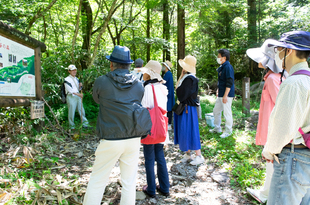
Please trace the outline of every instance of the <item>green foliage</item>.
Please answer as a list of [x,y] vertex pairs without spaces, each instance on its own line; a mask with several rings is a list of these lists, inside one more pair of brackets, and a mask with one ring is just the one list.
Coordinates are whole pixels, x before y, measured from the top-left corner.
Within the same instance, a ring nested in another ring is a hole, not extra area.
[[[254,131],[243,131],[242,124],[244,121],[244,116],[242,113],[242,100],[240,99],[233,102],[232,106],[233,118],[235,123],[233,135],[223,139],[219,137],[219,134],[210,133],[208,129],[212,129],[206,125],[205,120],[200,122],[200,134],[202,142],[202,152],[205,158],[217,166],[226,168],[231,173],[231,185],[234,187],[239,187],[243,189],[247,187],[260,185],[263,181],[265,171],[262,165],[261,158],[261,147],[256,145],[254,140],[256,132]],[[206,97],[209,99],[204,99],[201,101],[202,113],[209,113],[214,106],[215,97]]]

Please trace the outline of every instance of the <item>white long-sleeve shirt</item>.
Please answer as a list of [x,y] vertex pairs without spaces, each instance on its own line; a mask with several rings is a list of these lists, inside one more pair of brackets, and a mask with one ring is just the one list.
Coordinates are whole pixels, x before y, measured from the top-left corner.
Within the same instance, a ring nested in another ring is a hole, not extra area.
[[[306,75],[294,75],[288,77],[281,85],[276,101],[275,106],[271,114],[268,126],[268,130],[267,141],[265,146],[263,152],[264,157],[268,159],[273,160],[275,154],[281,153],[283,147],[292,141],[293,144],[304,144],[303,138],[298,131],[300,126],[305,133],[310,132],[310,77]],[[307,62],[303,62],[295,65],[290,69],[289,75],[290,75],[299,70],[305,70],[310,71],[309,67]]]
[[65,81],[69,82],[72,86],[71,88],[69,85],[65,83],[65,87],[67,95],[68,94],[70,94],[75,95],[72,93],[79,93],[79,82],[77,77],[74,77],[70,75],[69,76],[65,78]]

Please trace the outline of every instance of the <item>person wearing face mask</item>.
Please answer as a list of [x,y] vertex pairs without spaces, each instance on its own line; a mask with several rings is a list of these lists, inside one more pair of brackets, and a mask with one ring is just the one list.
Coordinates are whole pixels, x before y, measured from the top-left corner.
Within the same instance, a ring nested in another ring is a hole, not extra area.
[[167,82],[164,84],[167,88],[169,93],[168,94],[167,108],[168,126],[168,130],[171,130],[172,116],[172,108],[175,103],[174,92],[174,87],[173,76],[171,72],[172,63],[169,61],[164,61],[166,62],[162,62],[162,72],[164,72],[165,73],[163,77],[163,79]]
[[230,59],[230,52],[225,49],[219,49],[218,52],[217,62],[221,65],[217,70],[218,74],[218,82],[217,99],[213,110],[214,122],[215,128],[208,130],[212,133],[222,133],[221,124],[221,119],[222,111],[224,111],[224,115],[226,123],[225,125],[225,129],[224,133],[219,136],[222,138],[226,138],[232,134],[232,129],[233,121],[231,107],[235,92],[234,83],[234,70],[232,66],[229,61]]
[[[261,97],[257,129],[256,136],[256,145],[265,145],[267,140],[268,124],[270,115],[273,108],[275,104],[276,98],[279,91],[280,85],[280,81],[282,69],[278,68],[278,67],[275,63],[275,58],[274,47],[269,47],[268,45],[272,40],[267,39],[261,47],[248,49],[246,53],[249,57],[257,63],[259,68],[265,69],[267,73],[264,77],[264,81],[265,81]],[[259,190],[247,188],[247,192],[257,200],[261,203],[265,203],[268,197],[271,179],[273,172],[273,164],[268,162],[267,161],[266,168],[266,174],[264,186]]]
[[289,75],[281,85],[276,101],[275,106],[270,116],[268,128],[267,142],[264,147],[262,154],[263,159],[273,163],[274,172],[272,178],[267,204],[270,205],[295,205],[299,204],[306,205],[310,205],[310,149],[306,146],[303,138],[299,132],[300,127],[304,133],[310,132],[310,75],[310,71],[307,60],[310,54],[310,32],[302,31],[292,31],[283,34],[278,42],[276,39],[269,42],[269,46],[276,46],[276,52],[275,58],[277,66],[287,70]]

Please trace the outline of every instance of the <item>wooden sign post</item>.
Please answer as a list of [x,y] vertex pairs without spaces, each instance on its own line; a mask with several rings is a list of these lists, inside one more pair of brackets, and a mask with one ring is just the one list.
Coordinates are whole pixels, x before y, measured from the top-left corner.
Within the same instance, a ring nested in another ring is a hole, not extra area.
[[247,116],[249,116],[250,112],[250,78],[246,77],[243,78],[242,87],[242,104],[243,108],[242,109],[242,113],[243,113]]

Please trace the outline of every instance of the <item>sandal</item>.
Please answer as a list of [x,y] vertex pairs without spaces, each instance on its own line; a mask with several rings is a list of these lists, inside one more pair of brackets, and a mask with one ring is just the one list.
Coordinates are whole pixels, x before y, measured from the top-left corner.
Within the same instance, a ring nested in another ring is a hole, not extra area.
[[143,192],[148,196],[152,198],[156,198],[156,194],[154,195],[148,193],[147,190],[148,186],[146,185],[144,185],[142,189]]
[[164,196],[168,197],[169,195],[170,197],[170,193],[169,192],[167,193],[161,191],[160,186],[161,185],[156,185],[156,190]]

